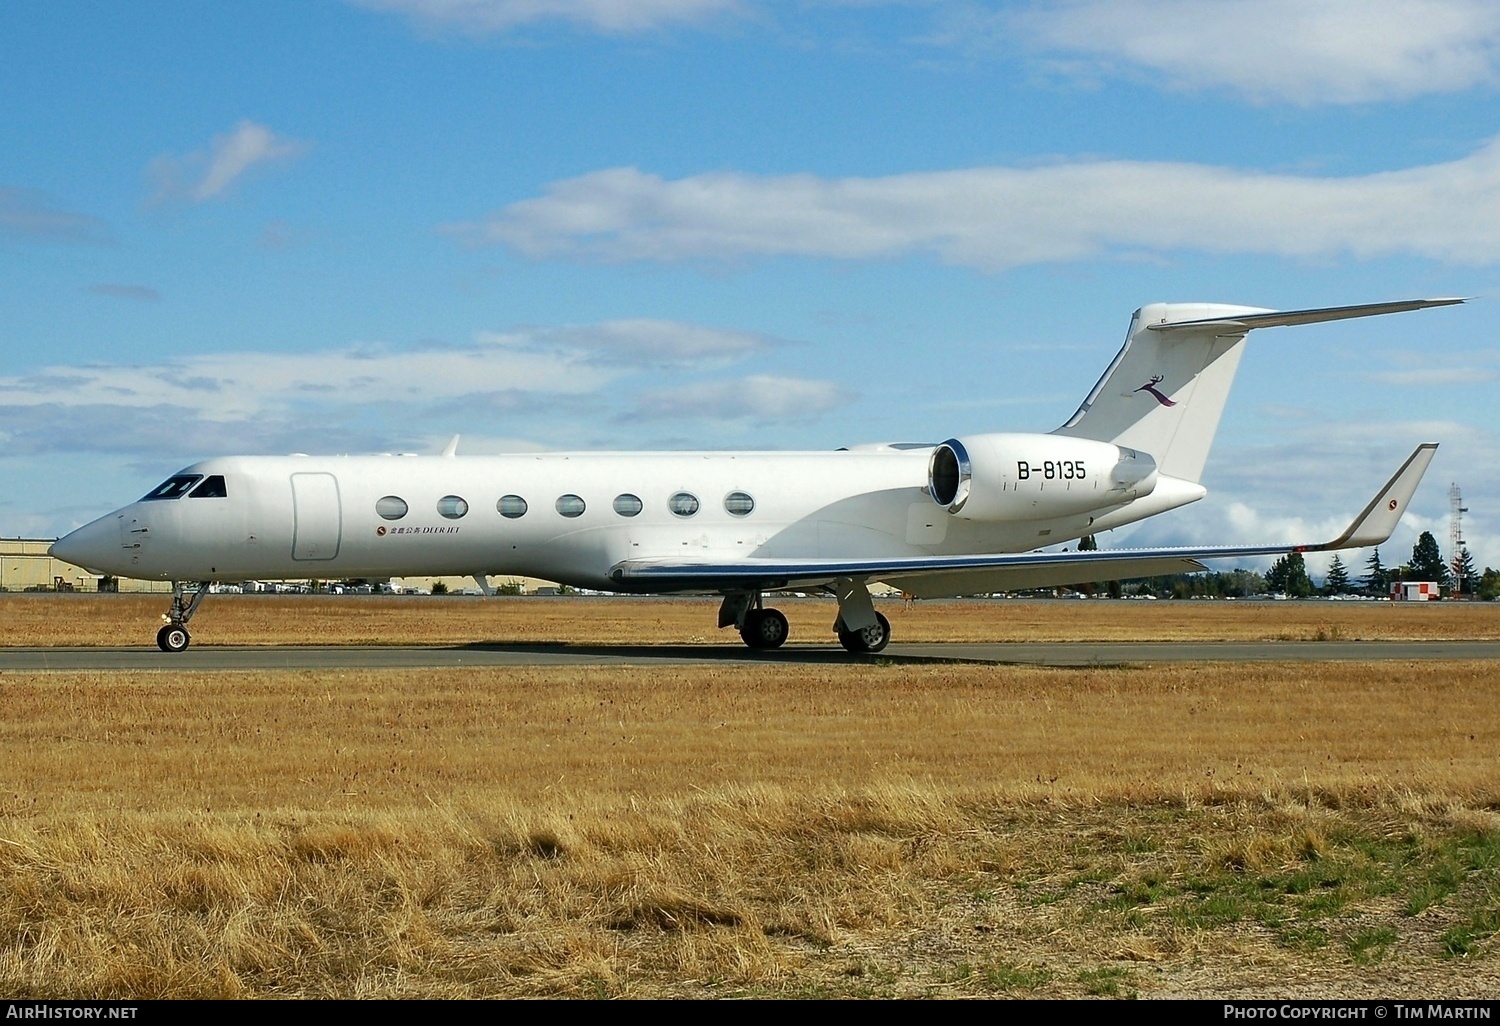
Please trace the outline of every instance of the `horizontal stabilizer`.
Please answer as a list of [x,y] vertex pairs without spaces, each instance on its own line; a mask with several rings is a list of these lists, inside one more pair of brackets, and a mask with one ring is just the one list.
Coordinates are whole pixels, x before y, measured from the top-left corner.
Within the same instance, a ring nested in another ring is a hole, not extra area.
[[1078,551],[846,558],[743,559],[699,562],[676,559],[640,559],[620,561],[612,570],[611,578],[636,590],[767,590],[798,586],[818,587],[842,578],[864,581],[886,581],[915,596],[933,596],[1057,586],[1205,570],[1200,560],[1284,555],[1293,552],[1328,551],[1377,545],[1387,540],[1405,511],[1438,446],[1427,442],[1418,447],[1343,534],[1329,542],[1316,544],[1120,549]]
[[1299,325],[1395,313],[1462,304],[1468,301],[1462,298],[1436,298],[1291,311],[1266,311],[1262,313],[1247,313],[1227,317],[1163,323],[1147,324],[1150,330],[1164,332],[1192,330],[1217,329],[1226,334],[1238,333],[1260,328]]

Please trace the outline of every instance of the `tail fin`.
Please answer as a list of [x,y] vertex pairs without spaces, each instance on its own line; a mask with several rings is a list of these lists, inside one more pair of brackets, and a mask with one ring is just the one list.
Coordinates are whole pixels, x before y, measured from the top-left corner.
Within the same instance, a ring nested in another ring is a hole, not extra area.
[[1256,328],[1302,324],[1398,312],[1462,303],[1463,299],[1434,299],[1282,312],[1257,308],[1211,304],[1149,304],[1135,312],[1123,347],[1075,414],[1053,433],[1111,442],[1153,455],[1162,474],[1192,482],[1199,482],[1238,366],[1247,333]]

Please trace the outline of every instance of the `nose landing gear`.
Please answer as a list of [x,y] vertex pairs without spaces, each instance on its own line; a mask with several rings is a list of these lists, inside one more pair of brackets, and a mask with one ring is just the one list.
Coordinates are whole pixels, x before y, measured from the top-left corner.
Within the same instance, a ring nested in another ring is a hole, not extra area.
[[210,582],[173,582],[173,600],[168,614],[164,614],[163,619],[167,621],[157,633],[156,641],[162,651],[170,653],[183,652],[189,645],[191,638],[186,626],[208,592]]
[[156,640],[159,647],[163,652],[174,653],[181,652],[187,648],[190,642],[190,635],[184,625],[170,623],[165,625],[158,631]]

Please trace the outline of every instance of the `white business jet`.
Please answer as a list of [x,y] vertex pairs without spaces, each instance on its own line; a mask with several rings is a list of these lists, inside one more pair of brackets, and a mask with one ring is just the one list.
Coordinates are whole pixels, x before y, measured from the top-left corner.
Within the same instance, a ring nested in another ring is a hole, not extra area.
[[1124,345],[1075,414],[1053,433],[981,433],[943,442],[875,444],[818,452],[607,452],[458,457],[455,440],[441,456],[231,457],[206,460],[176,473],[138,501],[72,532],[52,545],[53,556],[104,574],[174,581],[172,605],[156,641],[165,652],[180,652],[190,643],[187,625],[212,582],[471,574],[487,594],[491,575],[522,575],[622,593],[720,593],[719,627],[735,627],[752,649],[775,649],[789,637],[786,617],[763,603],[765,592],[791,588],[832,593],[839,603],[833,631],[849,652],[877,653],[890,641],[890,623],[872,604],[868,584],[881,581],[919,598],[1087,583],[1204,570],[1201,560],[1365,547],[1386,541],[1404,512],[1437,446],[1421,444],[1341,536],[1321,544],[1039,551],[1195,502],[1208,494],[1200,479],[1249,331],[1459,304],[1459,299],[1431,299],[1288,312],[1210,304],[1152,304],[1135,312]]

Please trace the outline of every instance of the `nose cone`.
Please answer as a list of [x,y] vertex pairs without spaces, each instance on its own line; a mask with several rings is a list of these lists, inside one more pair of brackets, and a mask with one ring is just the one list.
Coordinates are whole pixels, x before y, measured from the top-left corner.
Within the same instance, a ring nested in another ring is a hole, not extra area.
[[118,531],[113,514],[83,526],[53,543],[48,553],[58,559],[90,570],[118,573],[122,552]]

